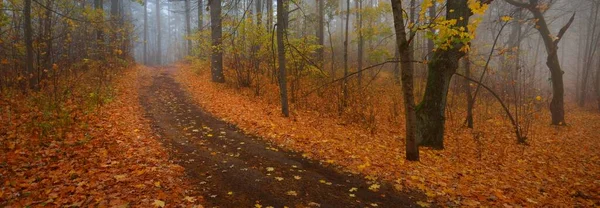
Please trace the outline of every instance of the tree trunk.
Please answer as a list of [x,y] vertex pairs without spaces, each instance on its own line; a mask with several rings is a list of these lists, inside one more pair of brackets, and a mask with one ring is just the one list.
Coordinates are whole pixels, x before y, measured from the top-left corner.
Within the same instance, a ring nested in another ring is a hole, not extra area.
[[533,14],[536,19],[537,17],[536,28],[540,33],[545,44],[548,56],[546,64],[550,70],[551,76],[552,86],[553,92],[553,96],[552,100],[550,104],[550,109],[552,116],[552,125],[565,125],[564,113],[564,93],[563,72],[560,66],[557,51],[558,50],[557,43],[552,39],[551,34],[542,13],[537,8],[529,9]]
[[362,69],[363,65],[363,54],[364,42],[362,32],[362,0],[355,0],[356,4],[356,20],[358,24],[358,29],[357,27],[358,35],[358,47],[357,56],[358,65],[357,70],[359,71],[357,75],[358,82],[358,86],[361,87],[362,85],[362,81],[363,77],[361,69]]
[[594,90],[595,88],[597,103],[599,113],[600,111],[600,64],[599,62],[597,67],[595,81]]
[[[432,1],[432,5],[433,4],[428,10],[428,14],[430,19],[430,22],[434,22],[437,13],[436,10],[436,2],[434,1]],[[435,47],[434,44],[433,39],[428,39],[427,42],[427,60],[431,60],[434,47]],[[431,33],[436,32],[432,30]]]
[[110,15],[112,30],[111,28],[109,46],[110,44],[111,50],[121,50],[123,49],[119,47],[122,45],[120,42],[119,32],[117,28],[121,28],[119,22],[120,24],[120,5],[119,0],[111,0],[111,4]]
[[198,31],[202,31],[203,29],[203,0],[198,0]]
[[[468,79],[464,79],[465,81],[464,85],[467,101],[467,116],[466,121],[467,119],[467,127],[472,129],[473,127],[473,113],[474,101],[472,98],[472,96],[470,84]],[[465,77],[470,78],[471,70],[470,61],[468,56],[463,57],[463,62],[465,70]]]
[[33,61],[34,63],[33,56],[33,41],[32,37],[33,35],[31,21],[31,0],[25,0],[24,5],[23,13],[24,17],[24,32],[26,48],[26,57],[25,61],[27,77],[29,81],[29,88],[37,90],[38,88],[37,76],[35,75]]
[[350,0],[347,0],[346,5],[346,20],[345,24],[344,43],[344,74],[342,86],[342,91],[343,95],[342,102],[342,107],[340,112],[343,112],[347,106],[348,98],[348,75],[349,71],[348,60],[348,32],[349,24],[350,4]]
[[187,37],[186,36],[187,42],[187,54],[188,56],[192,55],[192,42],[191,37],[192,33],[191,28],[191,12],[190,1],[192,0],[184,0],[185,2],[185,25]]
[[[96,38],[98,46],[98,49],[99,53],[97,54],[99,58],[102,58],[103,57],[104,47],[103,48],[104,42],[103,28],[98,28],[96,31]],[[94,7],[96,10],[96,12],[101,13],[103,18],[103,0],[94,0]],[[104,20],[104,18],[100,19],[103,20]]]
[[273,8],[273,1],[271,0],[266,0],[266,9],[268,14],[266,19],[267,19],[266,27],[267,31],[270,31],[274,29],[273,26],[273,16],[274,12],[272,6]]
[[[428,65],[428,76],[424,95],[422,101],[417,107],[416,113],[417,119],[417,141],[423,146],[427,146],[436,149],[443,149],[444,145],[445,111],[448,90],[451,79],[457,68],[459,59],[466,54],[459,50],[463,47],[463,43],[454,43],[452,47],[446,50],[436,50],[432,55]],[[469,18],[472,14],[467,4],[467,0],[447,1],[446,12],[446,19],[451,20],[456,20],[457,22],[455,26],[467,28]]]
[[209,3],[210,3],[211,27],[212,50],[211,59],[211,69],[212,81],[221,83],[225,82],[223,71],[222,43],[222,30],[221,7],[221,0],[210,0]]
[[161,57],[162,59],[161,36],[161,29],[160,12],[161,14],[160,5],[160,0],[156,0],[156,13],[157,23],[156,21],[157,27],[157,54],[156,61],[157,59],[157,64],[160,65],[162,64]]
[[144,32],[143,52],[143,56],[144,64],[148,64],[148,12],[147,8],[148,2],[144,2],[144,24],[143,28]]
[[573,21],[575,16],[574,13],[566,25],[562,27],[555,39],[553,35],[551,34],[542,12],[540,10],[536,0],[530,0],[529,3],[523,3],[512,0],[504,0],[507,2],[515,6],[528,9],[532,13],[534,18],[537,19],[535,28],[538,30],[544,43],[548,55],[546,64],[550,70],[553,93],[553,97],[550,105],[550,109],[552,116],[552,125],[565,125],[564,98],[564,89],[563,76],[564,72],[561,69],[557,53],[558,49],[558,44],[564,34],[568,29]]
[[281,101],[282,109],[282,113],[285,117],[289,117],[289,110],[287,93],[286,60],[285,55],[284,36],[286,32],[287,26],[287,0],[277,0],[277,42],[278,52],[279,74],[279,84]]
[[[402,69],[401,76],[406,120],[405,124],[406,128],[405,146],[406,150],[406,159],[410,161],[419,161],[419,156],[418,145],[416,141],[416,119],[414,98],[413,79],[414,65],[412,62],[413,56],[412,43],[408,42],[402,10],[401,1],[391,0],[394,22],[397,46],[399,53],[399,57],[401,61]],[[411,0],[411,17],[414,17],[414,0]],[[411,31],[411,36],[415,35]]]
[[318,63],[322,70],[324,67],[324,16],[324,8],[325,0],[317,0],[318,20],[316,34],[317,40],[317,44],[321,46],[317,51],[317,59]]
[[587,32],[585,51],[583,63],[584,63],[583,68],[582,80],[581,81],[580,95],[578,102],[578,107],[583,107],[585,106],[587,86],[588,77],[592,67],[594,54],[597,48],[593,46],[595,46],[598,38],[596,32],[597,23],[598,15],[598,7],[599,3],[594,7],[593,6],[591,12],[590,10],[590,15],[588,20],[591,21],[591,27],[592,28],[588,27],[588,34]]

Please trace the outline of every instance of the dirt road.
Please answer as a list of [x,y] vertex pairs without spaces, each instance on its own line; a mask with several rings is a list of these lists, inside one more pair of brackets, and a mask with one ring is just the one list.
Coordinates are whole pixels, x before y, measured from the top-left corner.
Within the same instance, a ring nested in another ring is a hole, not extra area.
[[312,161],[304,158],[298,153],[286,151],[259,138],[244,134],[237,128],[205,112],[190,98],[188,93],[172,78],[172,74],[176,69],[171,66],[157,70],[151,78],[151,84],[141,88],[141,102],[145,109],[148,117],[152,120],[154,129],[161,138],[164,145],[170,149],[171,157],[186,169],[188,176],[192,178],[198,189],[204,196],[208,207],[270,207],[416,207],[413,193],[399,193],[390,186],[378,183],[374,185],[361,177],[320,165],[318,161]]

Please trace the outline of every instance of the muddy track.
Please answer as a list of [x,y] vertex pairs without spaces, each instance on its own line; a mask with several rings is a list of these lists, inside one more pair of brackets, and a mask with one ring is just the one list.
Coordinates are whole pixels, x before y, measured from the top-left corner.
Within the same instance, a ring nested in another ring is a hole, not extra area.
[[187,174],[196,184],[197,189],[203,194],[208,207],[253,207],[257,204],[276,207],[416,207],[414,196],[420,195],[415,193],[399,193],[389,185],[383,183],[377,192],[369,190],[370,184],[359,176],[341,172],[333,168],[320,165],[318,161],[314,161],[303,158],[301,154],[283,150],[258,138],[244,134],[236,127],[214,117],[201,109],[172,77],[175,67],[156,69],[152,77],[148,77],[150,84],[140,89],[141,96],[140,101],[153,124],[153,128],[160,137],[164,145],[170,150],[172,158],[185,168]]

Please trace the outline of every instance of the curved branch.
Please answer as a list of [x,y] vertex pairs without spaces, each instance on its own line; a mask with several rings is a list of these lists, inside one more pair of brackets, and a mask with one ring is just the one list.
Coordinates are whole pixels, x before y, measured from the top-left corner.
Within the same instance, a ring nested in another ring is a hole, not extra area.
[[573,14],[566,25],[561,28],[557,36],[557,38],[554,42],[556,43],[554,44],[558,44],[560,40],[561,40],[565,33],[571,25],[573,23],[576,13],[575,11]]
[[482,83],[458,73],[454,74],[458,76],[468,80],[472,82],[476,83],[480,86],[481,86],[492,94],[492,96],[496,98],[501,105],[508,117],[512,124],[514,128],[517,139],[520,144],[526,144],[526,138],[522,137],[521,134],[520,128],[518,122],[514,118],[507,107],[499,96],[490,88]]

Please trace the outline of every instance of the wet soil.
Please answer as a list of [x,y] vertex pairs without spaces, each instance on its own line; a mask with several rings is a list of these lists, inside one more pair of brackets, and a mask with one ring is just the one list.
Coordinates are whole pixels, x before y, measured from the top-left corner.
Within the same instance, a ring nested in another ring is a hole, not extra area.
[[148,84],[140,89],[141,96],[140,101],[152,123],[154,130],[171,153],[171,158],[184,167],[187,174],[204,197],[206,207],[254,207],[258,204],[264,207],[390,207],[417,207],[414,202],[423,198],[422,194],[398,192],[389,184],[379,183],[380,187],[376,192],[368,189],[373,185],[362,176],[343,172],[331,166],[327,167],[316,161],[303,158],[299,153],[284,150],[260,138],[245,134],[236,127],[221,120],[202,110],[182,87],[173,79],[172,75],[176,68],[172,67],[155,68],[152,77],[147,77]]

